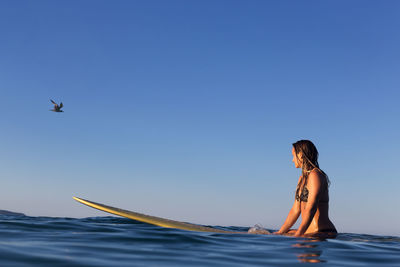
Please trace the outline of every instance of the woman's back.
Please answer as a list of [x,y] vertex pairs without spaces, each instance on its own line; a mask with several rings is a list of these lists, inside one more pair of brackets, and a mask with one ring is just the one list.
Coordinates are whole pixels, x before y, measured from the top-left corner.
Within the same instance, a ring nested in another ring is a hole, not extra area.
[[[318,169],[315,169],[310,172],[310,175],[314,175],[317,176],[320,183],[316,206],[317,204],[317,208],[312,221],[304,234],[308,234],[318,232],[325,232],[327,231],[332,232],[336,232],[336,228],[330,220],[329,217],[329,199],[328,180],[325,174]],[[308,193],[308,187],[312,187],[311,183],[314,181],[309,178],[307,182],[303,187],[302,192],[306,191]],[[303,201],[301,201],[301,209],[302,213],[306,209],[308,202],[308,198],[306,199],[303,197]],[[303,196],[305,195],[309,195],[303,192]]]

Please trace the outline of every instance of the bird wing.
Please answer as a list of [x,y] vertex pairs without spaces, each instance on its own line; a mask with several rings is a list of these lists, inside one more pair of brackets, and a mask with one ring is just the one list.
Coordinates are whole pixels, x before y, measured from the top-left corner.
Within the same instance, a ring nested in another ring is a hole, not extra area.
[[55,105],[57,105],[54,101],[50,99],[51,102]]

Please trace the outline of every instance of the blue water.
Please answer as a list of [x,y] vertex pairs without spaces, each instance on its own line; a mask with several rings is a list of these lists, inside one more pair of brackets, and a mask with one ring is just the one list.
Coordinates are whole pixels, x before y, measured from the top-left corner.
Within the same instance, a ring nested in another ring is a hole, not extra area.
[[[163,228],[116,217],[99,217],[80,219],[66,218],[15,216],[0,216],[0,266],[190,266],[299,266],[400,266],[400,237],[351,234],[339,234],[336,239],[320,240],[279,236],[263,236],[259,235],[203,233]],[[226,227],[231,230],[247,231],[242,227]]]

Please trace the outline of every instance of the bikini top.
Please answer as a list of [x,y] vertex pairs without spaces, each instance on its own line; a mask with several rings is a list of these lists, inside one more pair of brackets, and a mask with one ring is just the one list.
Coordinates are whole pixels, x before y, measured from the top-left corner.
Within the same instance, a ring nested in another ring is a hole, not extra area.
[[[296,191],[295,197],[296,201],[305,202],[309,201],[308,200],[309,191],[306,185],[304,185],[302,189],[300,195],[299,193],[300,187],[297,188]],[[322,203],[328,203],[329,200],[325,200],[325,201],[320,200],[319,202]],[[328,188],[325,189],[328,190]]]
[[299,193],[299,188],[300,190],[299,186],[296,191],[295,199],[298,201],[303,202],[307,202],[308,200],[308,196],[309,192],[305,184],[302,190],[300,195]]

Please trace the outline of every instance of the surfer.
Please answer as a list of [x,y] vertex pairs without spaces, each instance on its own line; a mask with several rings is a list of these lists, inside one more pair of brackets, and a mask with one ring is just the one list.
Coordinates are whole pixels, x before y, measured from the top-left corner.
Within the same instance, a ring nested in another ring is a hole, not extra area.
[[[318,237],[335,236],[337,232],[335,227],[328,217],[329,199],[329,194],[328,189],[330,182],[328,176],[319,168],[318,159],[318,152],[314,144],[308,140],[301,140],[293,144],[292,150],[294,166],[302,169],[302,174],[299,178],[297,185],[294,204],[281,228],[273,234],[300,236],[313,236]],[[290,229],[301,215],[301,223],[298,229]]]

